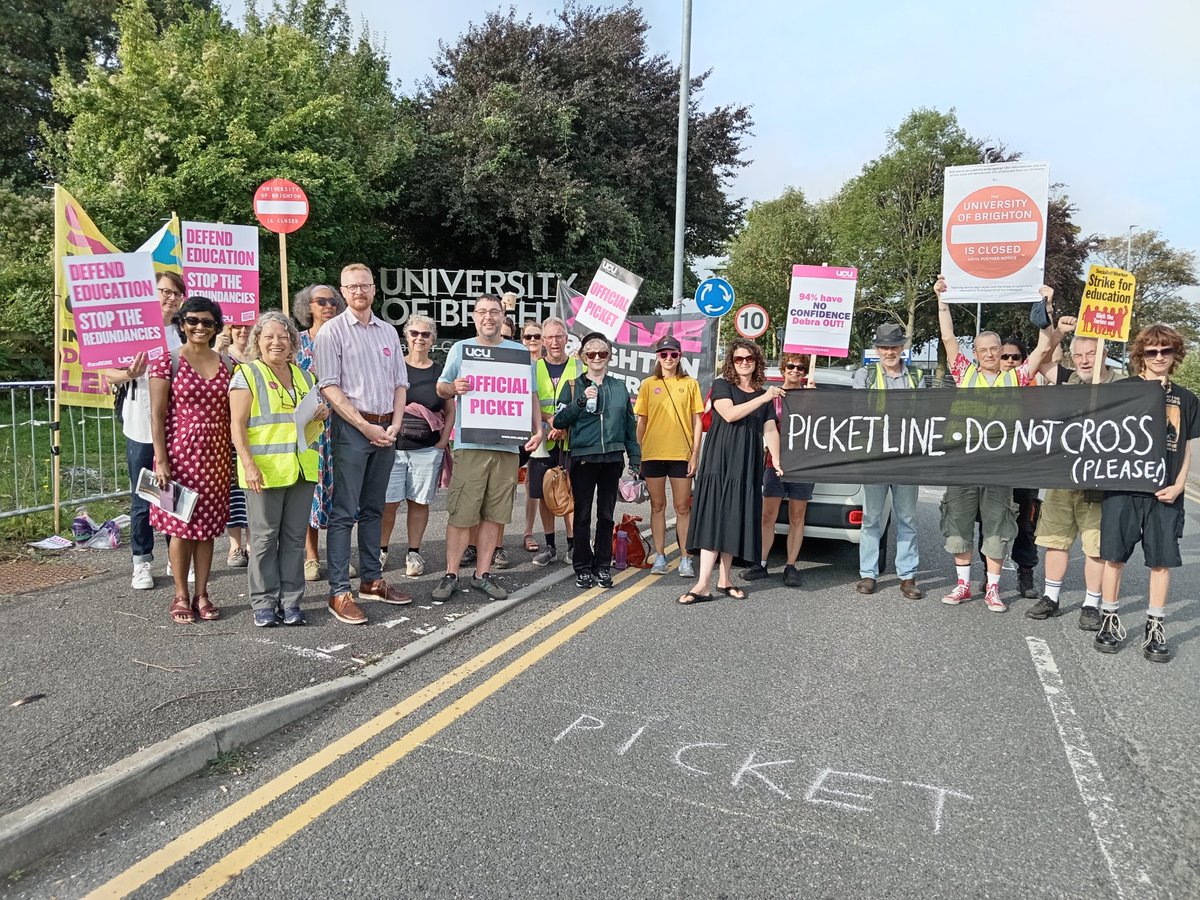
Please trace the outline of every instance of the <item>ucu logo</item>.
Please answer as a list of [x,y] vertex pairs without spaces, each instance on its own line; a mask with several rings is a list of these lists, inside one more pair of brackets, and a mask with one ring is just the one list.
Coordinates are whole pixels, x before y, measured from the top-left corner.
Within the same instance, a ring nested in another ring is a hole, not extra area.
[[840,278],[855,278],[855,272],[851,269],[835,269],[835,277]]
[[601,260],[600,268],[607,273],[613,276],[618,276],[620,271],[620,267],[613,263],[607,260]]
[[463,349],[464,356],[477,359],[492,359],[492,354],[490,348],[466,345]]

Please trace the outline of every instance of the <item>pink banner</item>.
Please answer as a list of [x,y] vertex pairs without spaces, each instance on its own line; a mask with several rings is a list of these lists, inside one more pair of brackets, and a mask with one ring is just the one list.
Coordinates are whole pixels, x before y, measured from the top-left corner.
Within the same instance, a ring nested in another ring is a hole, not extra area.
[[259,306],[259,251],[257,227],[214,223],[183,222],[183,268],[189,296],[197,295],[207,297],[219,303],[225,324],[244,325],[257,321]]
[[78,339],[80,364],[88,370],[128,366],[137,353],[146,353],[153,361],[166,352],[166,339],[160,304],[157,295],[152,253],[114,254],[90,257],[64,257],[62,261]]

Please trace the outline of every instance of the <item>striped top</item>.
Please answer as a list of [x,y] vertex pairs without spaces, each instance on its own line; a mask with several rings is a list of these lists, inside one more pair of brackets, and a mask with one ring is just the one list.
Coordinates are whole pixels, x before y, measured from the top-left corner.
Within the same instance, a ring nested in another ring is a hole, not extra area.
[[344,392],[352,405],[361,413],[384,415],[393,413],[394,392],[397,387],[408,387],[408,375],[396,329],[373,314],[368,325],[356,320],[352,310],[347,309],[324,325],[316,335],[314,367],[319,376],[318,387],[337,386]]

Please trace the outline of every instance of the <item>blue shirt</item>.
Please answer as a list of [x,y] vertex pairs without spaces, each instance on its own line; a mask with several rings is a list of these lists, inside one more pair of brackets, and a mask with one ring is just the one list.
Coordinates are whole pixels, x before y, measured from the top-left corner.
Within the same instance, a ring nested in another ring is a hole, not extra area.
[[[459,341],[452,345],[448,354],[441,374],[438,379],[439,383],[452,383],[460,376],[464,345],[479,346],[495,346],[482,344],[476,339],[470,338]],[[518,453],[520,448],[514,445],[483,444],[460,441],[456,437],[454,441],[454,449],[493,450]],[[515,341],[505,339],[498,345],[511,349],[519,349],[528,354],[528,349]],[[536,363],[531,360],[530,369],[530,385],[536,385]]]

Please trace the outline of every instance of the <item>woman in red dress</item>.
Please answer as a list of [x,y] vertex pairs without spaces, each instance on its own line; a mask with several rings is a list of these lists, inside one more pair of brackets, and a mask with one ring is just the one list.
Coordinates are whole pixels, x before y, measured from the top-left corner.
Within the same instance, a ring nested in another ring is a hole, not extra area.
[[[180,624],[219,619],[220,611],[208,598],[208,583],[213,555],[213,538],[223,533],[228,516],[231,455],[229,396],[230,367],[226,359],[212,349],[223,323],[219,305],[207,297],[193,296],[184,302],[172,320],[183,342],[182,349],[161,357],[149,367],[151,412],[156,478],[161,488],[171,479],[198,493],[196,505],[188,523],[152,504],[150,512],[152,527],[170,536],[169,552],[176,593],[170,608],[171,619]],[[189,600],[187,573],[194,562],[196,594]]]

